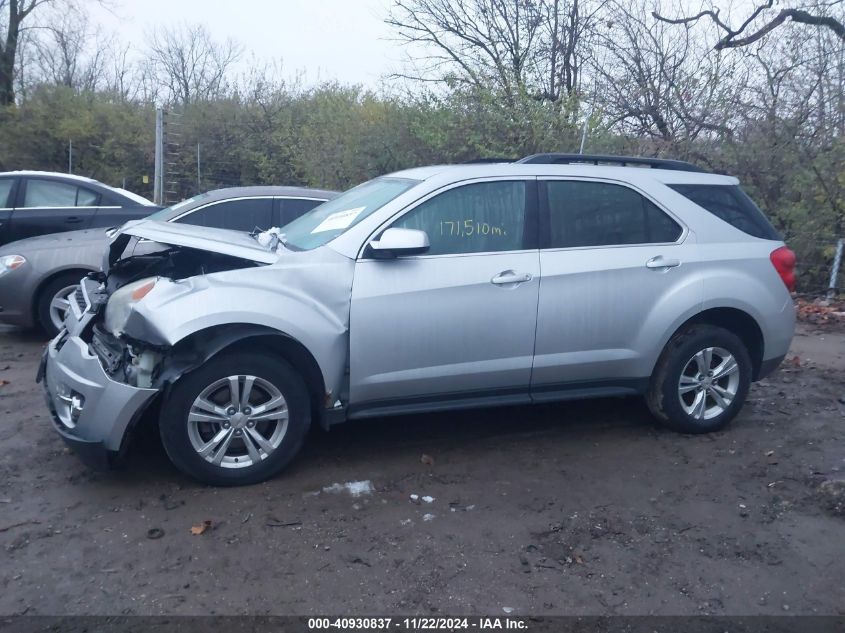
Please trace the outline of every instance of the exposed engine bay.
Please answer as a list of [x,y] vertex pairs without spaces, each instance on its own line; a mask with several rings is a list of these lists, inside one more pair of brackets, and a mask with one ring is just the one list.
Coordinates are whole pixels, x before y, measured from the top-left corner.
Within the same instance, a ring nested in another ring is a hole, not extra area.
[[89,346],[90,351],[98,357],[106,373],[113,379],[138,387],[148,388],[161,385],[165,369],[177,365],[181,368],[174,378],[192,365],[201,363],[204,357],[198,350],[180,350],[176,356],[170,348],[154,345],[107,326],[105,317],[109,300],[115,293],[145,280],[163,278],[175,281],[213,273],[260,266],[265,264],[238,257],[189,247],[159,244],[127,235],[121,235],[114,241],[103,263],[103,272],[89,274],[73,297],[75,305],[72,311],[83,327],[76,332]]
[[[120,235],[111,246],[103,266],[103,272],[92,277],[105,284],[106,290],[109,295],[125,285],[146,277],[163,277],[175,280],[179,280],[194,276],[263,265],[254,261],[228,255],[183,246],[163,245],[148,242],[129,235]],[[143,252],[139,254],[130,254],[139,250]]]

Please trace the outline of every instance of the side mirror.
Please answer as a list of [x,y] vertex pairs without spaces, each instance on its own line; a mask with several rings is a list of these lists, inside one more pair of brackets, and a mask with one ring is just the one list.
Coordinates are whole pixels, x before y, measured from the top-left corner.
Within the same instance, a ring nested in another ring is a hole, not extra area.
[[425,231],[412,229],[398,228],[389,228],[383,232],[379,240],[374,240],[369,243],[369,248],[373,257],[380,259],[385,259],[422,254],[428,251],[430,247],[429,239]]

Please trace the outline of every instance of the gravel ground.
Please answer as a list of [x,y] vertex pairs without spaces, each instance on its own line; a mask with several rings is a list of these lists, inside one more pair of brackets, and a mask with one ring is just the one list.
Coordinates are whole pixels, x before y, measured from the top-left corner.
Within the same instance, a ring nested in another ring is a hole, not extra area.
[[[215,489],[194,484],[171,468],[153,432],[139,439],[122,470],[102,474],[87,470],[52,431],[39,388],[33,381],[43,339],[9,328],[0,331],[0,614],[502,614],[505,607],[517,615],[588,614],[845,614],[843,483],[845,473],[845,333],[801,329],[783,370],[752,388],[749,404],[727,431],[689,438],[655,427],[639,399],[619,399],[386,419],[314,432],[301,456],[287,472],[269,482],[249,488]],[[207,521],[211,526],[197,536],[190,529]]]

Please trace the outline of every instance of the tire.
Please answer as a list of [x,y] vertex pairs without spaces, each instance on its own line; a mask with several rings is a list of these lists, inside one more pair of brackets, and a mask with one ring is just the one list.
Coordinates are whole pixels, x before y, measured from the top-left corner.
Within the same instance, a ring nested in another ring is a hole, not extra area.
[[[293,459],[300,449],[310,426],[311,412],[309,393],[303,380],[293,367],[284,360],[251,352],[239,354],[227,353],[214,357],[197,369],[183,376],[172,386],[163,403],[159,423],[160,435],[167,454],[177,468],[194,479],[211,485],[228,486],[248,485],[263,481],[278,473]],[[237,377],[238,396],[233,398],[232,377]],[[251,411],[267,404],[272,405],[265,411]],[[233,402],[241,399],[248,390],[249,396],[246,402]],[[286,406],[287,418],[281,413]]]
[[[56,336],[61,328],[61,322],[55,319],[70,307],[66,296],[70,294],[79,286],[80,281],[86,272],[75,272],[63,273],[51,280],[40,290],[36,302],[36,320],[41,329],[51,337]],[[63,308],[53,304],[54,302],[65,301]]]
[[709,325],[694,325],[672,337],[663,352],[651,380],[646,399],[652,414],[665,425],[681,433],[700,434],[722,429],[736,416],[746,399],[751,379],[752,365],[747,348],[736,335],[725,329]]

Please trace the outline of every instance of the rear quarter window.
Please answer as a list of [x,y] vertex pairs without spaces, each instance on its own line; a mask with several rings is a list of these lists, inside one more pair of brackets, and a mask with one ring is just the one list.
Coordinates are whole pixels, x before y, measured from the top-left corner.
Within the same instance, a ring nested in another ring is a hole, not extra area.
[[708,185],[674,184],[668,186],[688,199],[739,230],[751,236],[763,239],[781,241],[781,237],[763,213],[745,192],[738,185]]

